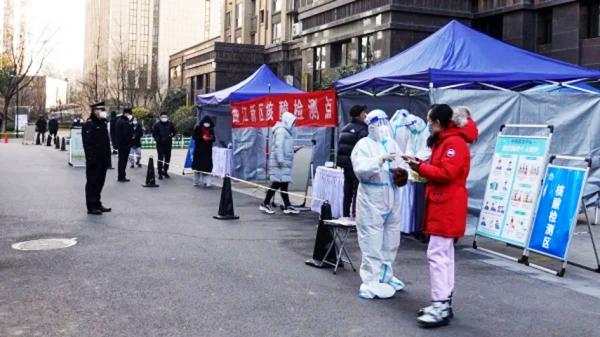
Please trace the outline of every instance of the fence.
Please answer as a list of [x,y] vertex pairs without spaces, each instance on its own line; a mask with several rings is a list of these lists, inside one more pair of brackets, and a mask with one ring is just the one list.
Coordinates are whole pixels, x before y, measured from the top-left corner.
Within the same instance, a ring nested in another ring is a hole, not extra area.
[[[190,146],[189,145],[191,137],[190,137],[177,136],[173,138],[172,144],[173,148],[186,149]],[[141,138],[141,143],[142,149],[155,149],[156,147],[156,143],[153,137],[151,136],[145,136]]]

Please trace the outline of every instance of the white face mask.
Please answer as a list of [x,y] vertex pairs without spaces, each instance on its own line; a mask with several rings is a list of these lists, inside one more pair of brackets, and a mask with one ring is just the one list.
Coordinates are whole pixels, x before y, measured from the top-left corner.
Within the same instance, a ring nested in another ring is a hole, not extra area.
[[135,121],[134,119],[133,124],[135,127],[138,123],[138,121],[136,120]]
[[167,122],[168,121],[168,117],[161,117],[160,120],[162,122]]
[[107,111],[100,111],[99,114],[99,118],[102,119],[107,119],[108,115]]
[[207,128],[211,127],[210,126],[210,123],[204,123],[203,126]]
[[129,119],[127,120],[132,120],[133,116],[131,115],[129,115],[125,116]]

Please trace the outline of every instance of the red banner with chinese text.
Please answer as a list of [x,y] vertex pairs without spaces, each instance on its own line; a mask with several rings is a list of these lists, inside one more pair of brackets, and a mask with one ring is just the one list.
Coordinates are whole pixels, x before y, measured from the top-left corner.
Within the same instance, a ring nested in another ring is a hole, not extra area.
[[287,111],[297,116],[296,127],[336,127],[338,122],[337,111],[336,90],[324,90],[322,91],[294,94],[283,94],[271,95],[245,101],[231,104],[230,108],[232,119],[232,128],[256,128],[273,127],[277,121],[279,121],[282,113]]

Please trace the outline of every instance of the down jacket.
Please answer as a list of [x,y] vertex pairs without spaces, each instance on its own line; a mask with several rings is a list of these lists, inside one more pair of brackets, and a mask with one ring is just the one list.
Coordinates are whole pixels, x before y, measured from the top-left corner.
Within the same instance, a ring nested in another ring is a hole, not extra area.
[[269,157],[269,167],[270,181],[275,182],[292,182],[292,172],[294,152],[294,126],[296,119],[294,115],[286,111],[282,116],[281,120],[274,127],[272,132],[273,136]]
[[425,232],[431,235],[453,238],[458,238],[464,236],[466,226],[468,195],[466,184],[470,169],[470,152],[468,144],[474,142],[478,135],[478,131],[474,122],[470,118],[464,127],[457,127],[452,121],[449,128],[440,132],[437,141],[433,146],[430,160],[421,164],[419,168],[419,174],[428,179],[426,192]]

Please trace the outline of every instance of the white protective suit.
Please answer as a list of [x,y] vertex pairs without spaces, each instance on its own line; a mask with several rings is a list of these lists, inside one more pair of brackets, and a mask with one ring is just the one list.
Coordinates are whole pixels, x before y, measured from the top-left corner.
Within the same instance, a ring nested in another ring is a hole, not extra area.
[[[406,109],[396,110],[390,121],[394,137],[399,146],[402,155],[414,156],[423,160],[427,160],[431,154],[431,149],[427,147],[426,142],[430,134],[426,124],[421,118],[409,113]],[[414,183],[410,180],[405,187],[400,188],[402,196],[402,202],[400,206],[402,210],[400,223],[401,232],[409,234],[415,231],[415,226],[413,214],[414,206]]]
[[[394,276],[392,266],[396,256],[400,241],[401,190],[394,185],[390,169],[401,166],[406,169],[399,159],[400,152],[395,140],[385,112],[381,110],[373,110],[367,116],[366,122],[369,126],[369,136],[362,139],[357,143],[351,155],[352,165],[359,182],[357,196],[356,219],[359,245],[362,253],[362,261],[360,269],[360,274],[362,281],[359,294],[361,298],[390,297],[381,294],[382,285],[390,285],[396,290],[404,289],[404,284]],[[385,160],[385,156],[394,154],[397,160],[391,161]]]

